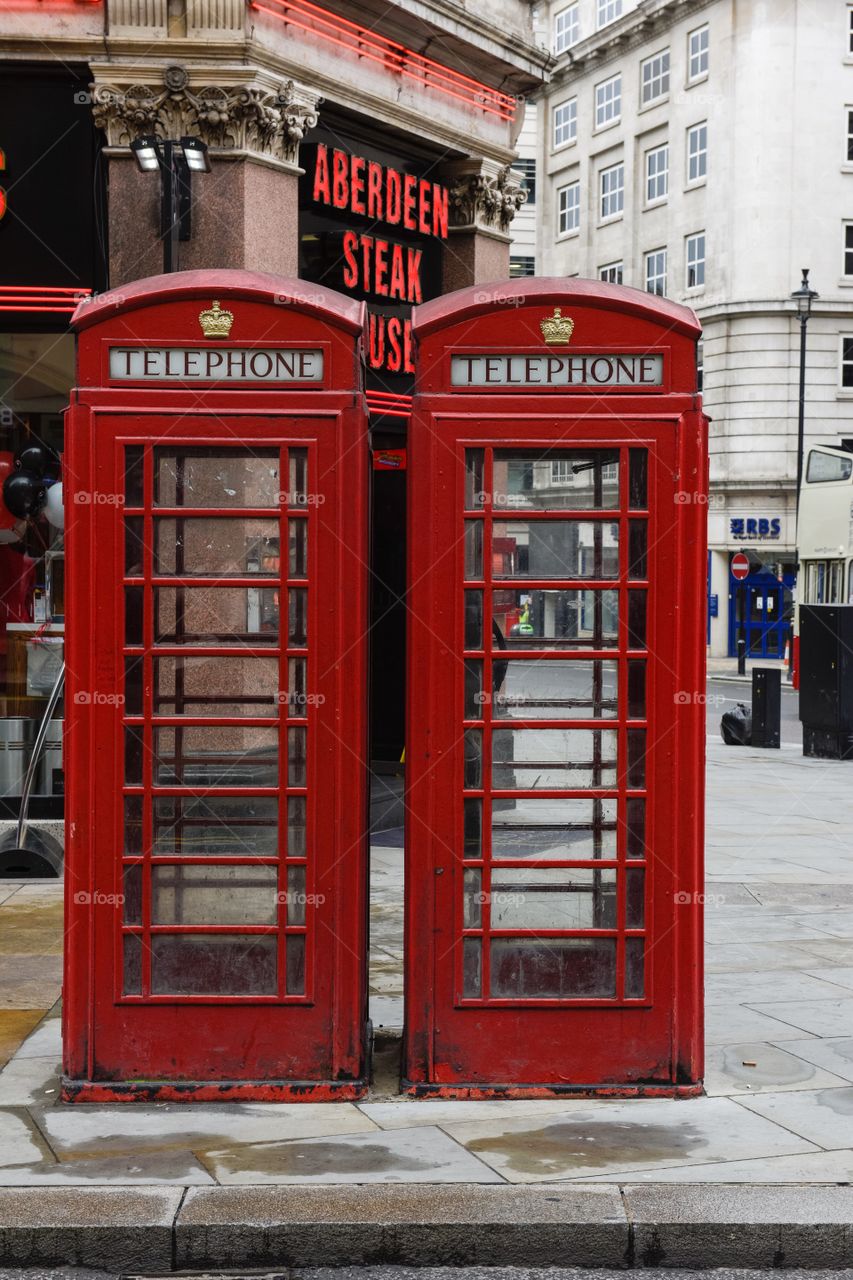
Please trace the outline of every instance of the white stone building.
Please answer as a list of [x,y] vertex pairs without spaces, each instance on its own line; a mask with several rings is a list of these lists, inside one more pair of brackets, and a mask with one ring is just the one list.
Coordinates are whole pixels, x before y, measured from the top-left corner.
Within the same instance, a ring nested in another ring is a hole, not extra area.
[[[853,7],[844,0],[789,0],[785,5],[731,0],[551,0],[549,17],[556,67],[540,101],[538,273],[602,278],[660,292],[694,307],[703,323],[703,390],[711,424],[710,588],[718,609],[709,630],[712,654],[733,653],[737,632],[736,609],[743,609],[752,655],[774,657],[784,645],[784,631],[767,623],[782,614],[791,597],[771,584],[783,574],[791,584],[796,565],[795,497],[800,328],[790,295],[809,266],[811,287],[819,291],[807,330],[806,443],[852,437],[853,364],[842,357],[853,354]],[[740,601],[728,568],[732,553],[747,550],[752,569]]]

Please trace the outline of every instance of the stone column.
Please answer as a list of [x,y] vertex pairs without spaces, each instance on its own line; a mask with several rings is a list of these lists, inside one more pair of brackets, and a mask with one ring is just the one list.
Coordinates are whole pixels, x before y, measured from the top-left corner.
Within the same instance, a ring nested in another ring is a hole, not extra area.
[[509,276],[510,223],[526,197],[517,174],[508,166],[489,160],[473,158],[449,163],[444,169],[445,179],[449,187],[449,233],[443,256],[442,289],[446,292],[477,283],[505,279]]
[[237,267],[294,276],[298,275],[298,149],[305,132],[317,123],[318,94],[294,82],[247,68],[219,67],[215,84],[210,69],[168,65],[157,68],[120,68],[113,64],[93,64],[93,115],[107,139],[110,287],[162,271],[163,253],[160,237],[160,174],[139,172],[130,148],[131,140],[148,135],[176,140],[183,136],[199,137],[208,144],[212,173],[192,175],[192,239],[180,243],[180,269]]

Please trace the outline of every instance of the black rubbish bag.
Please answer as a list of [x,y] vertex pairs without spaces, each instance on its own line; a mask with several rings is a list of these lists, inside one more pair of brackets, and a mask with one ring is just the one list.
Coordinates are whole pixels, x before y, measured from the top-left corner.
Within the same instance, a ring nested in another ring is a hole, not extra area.
[[751,710],[745,703],[737,703],[734,709],[724,713],[721,719],[721,734],[723,741],[726,745],[750,745],[752,730],[752,715]]

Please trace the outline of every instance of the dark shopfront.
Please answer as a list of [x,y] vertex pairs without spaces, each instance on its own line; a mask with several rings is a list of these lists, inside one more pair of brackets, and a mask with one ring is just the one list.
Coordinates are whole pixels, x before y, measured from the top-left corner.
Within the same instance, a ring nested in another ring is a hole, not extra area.
[[400,761],[404,736],[404,694],[406,545],[406,448],[413,375],[411,327],[411,307],[441,294],[442,258],[448,235],[448,189],[442,180],[436,156],[390,139],[385,147],[376,143],[377,129],[355,124],[351,117],[336,123],[327,111],[324,125],[309,132],[299,152],[304,173],[300,181],[300,276],[367,302],[369,319],[366,355],[372,450],[371,591],[371,753],[377,768],[393,768]]
[[[62,414],[73,382],[74,346],[67,321],[80,298],[102,287],[105,253],[98,241],[103,188],[98,156],[98,136],[92,122],[87,66],[7,64],[0,66],[0,302],[0,469],[5,477],[17,450],[38,441],[60,455],[64,447]],[[64,649],[64,556],[62,528],[42,514],[17,522],[3,507],[0,511],[0,817],[14,817],[19,809],[22,774]],[[62,817],[61,720],[51,727],[30,813],[36,817]],[[59,479],[55,465],[43,477],[48,484]]]

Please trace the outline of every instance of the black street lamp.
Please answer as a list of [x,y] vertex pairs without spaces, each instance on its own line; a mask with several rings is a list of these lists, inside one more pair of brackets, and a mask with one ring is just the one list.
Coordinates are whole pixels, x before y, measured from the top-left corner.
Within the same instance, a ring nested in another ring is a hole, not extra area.
[[798,422],[797,469],[796,490],[796,509],[798,513],[803,467],[805,407],[805,370],[807,325],[813,301],[819,297],[818,293],[809,287],[809,268],[803,268],[800,288],[792,292],[791,296],[796,304],[800,327],[799,409]]
[[191,239],[191,176],[193,172],[211,172],[207,144],[198,138],[185,136],[178,140],[161,139],[155,136],[145,136],[131,141],[131,147],[141,172],[159,171],[161,179],[161,234],[164,250],[164,273],[178,270],[179,242]]

